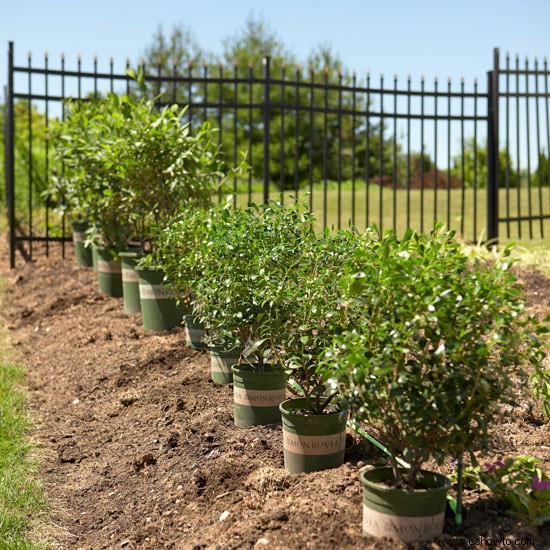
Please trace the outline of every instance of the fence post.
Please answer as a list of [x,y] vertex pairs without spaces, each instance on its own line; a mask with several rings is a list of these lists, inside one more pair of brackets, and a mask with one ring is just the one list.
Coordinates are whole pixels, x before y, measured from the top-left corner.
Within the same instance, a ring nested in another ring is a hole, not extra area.
[[268,203],[269,199],[270,167],[270,57],[266,56],[263,60],[264,68],[265,85],[264,86],[264,133],[263,138],[264,142],[263,155],[263,200],[264,204]]
[[5,92],[4,116],[5,116],[4,132],[5,152],[4,150],[5,173],[5,194],[8,218],[9,239],[10,251],[10,268],[15,268],[15,201],[14,178],[14,102],[13,97],[14,89],[13,68],[14,64],[13,61],[14,57],[13,52],[14,45],[10,40],[8,52],[8,83]]
[[494,48],[493,65],[493,70],[488,72],[488,129],[487,152],[488,173],[487,190],[487,242],[490,246],[498,243],[499,221],[499,119],[499,50]]

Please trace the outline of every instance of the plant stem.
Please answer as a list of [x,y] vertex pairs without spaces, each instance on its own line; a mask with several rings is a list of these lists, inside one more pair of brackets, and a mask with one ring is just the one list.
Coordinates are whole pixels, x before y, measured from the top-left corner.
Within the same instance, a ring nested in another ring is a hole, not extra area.
[[455,524],[460,527],[462,523],[462,502],[463,480],[463,457],[461,453],[458,458],[457,479],[457,496],[456,503],[455,520]]

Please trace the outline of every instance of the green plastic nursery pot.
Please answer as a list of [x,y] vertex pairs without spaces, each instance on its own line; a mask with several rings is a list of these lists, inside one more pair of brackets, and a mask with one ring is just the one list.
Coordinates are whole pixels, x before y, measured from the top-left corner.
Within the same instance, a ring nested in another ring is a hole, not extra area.
[[348,410],[339,411],[326,414],[304,414],[299,411],[308,411],[306,398],[284,400],[279,406],[282,415],[283,433],[283,445],[285,469],[291,473],[310,472],[339,467],[343,463],[345,451],[346,433],[346,426],[348,415]]
[[185,315],[184,318],[185,325],[186,345],[192,348],[197,349],[203,349],[207,347],[203,340],[205,334],[205,330],[203,324],[198,321],[193,315]]
[[211,364],[211,378],[214,383],[221,384],[228,384],[233,383],[233,374],[231,370],[231,366],[238,364],[242,349],[240,348],[236,348],[229,350],[217,347],[210,348]]
[[142,317],[142,322],[145,329],[159,332],[170,330],[177,326],[181,325],[184,315],[188,312],[184,302],[178,303],[178,298],[175,292],[163,284],[164,278],[163,272],[152,268],[144,267],[136,267],[139,279],[139,289]]
[[78,265],[84,267],[92,267],[93,263],[92,252],[91,247],[85,246],[86,232],[89,226],[87,222],[83,221],[73,221],[72,224],[73,236],[73,240],[76,260]]
[[122,273],[120,260],[116,259],[117,255],[113,250],[98,247],[96,251],[97,259],[98,287],[100,291],[107,294],[112,297],[123,297],[122,282]]
[[124,303],[124,310],[126,314],[135,314],[141,312],[141,307],[139,287],[139,278],[135,268],[141,254],[136,251],[126,251],[119,254],[121,260],[122,276],[123,297]]
[[94,243],[92,243],[91,248],[92,256],[92,260],[93,272],[97,274],[98,270],[98,245]]
[[236,426],[241,427],[260,425],[277,424],[281,422],[281,413],[279,409],[280,403],[286,399],[286,376],[284,370],[278,366],[265,365],[264,372],[258,372],[252,365],[244,364],[232,366],[234,389],[234,422]]
[[390,467],[371,469],[361,473],[360,477],[363,488],[363,535],[380,538],[385,537],[407,543],[416,542],[427,542],[442,534],[447,493],[452,483],[447,477],[437,473],[421,470],[419,479],[422,489],[407,490],[394,488],[381,484],[384,480],[393,479],[393,474]]

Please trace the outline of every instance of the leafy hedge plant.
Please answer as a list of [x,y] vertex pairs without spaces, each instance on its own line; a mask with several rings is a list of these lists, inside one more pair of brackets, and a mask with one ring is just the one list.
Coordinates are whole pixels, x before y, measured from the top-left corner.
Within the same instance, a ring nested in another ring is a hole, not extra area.
[[342,392],[350,402],[359,421],[376,422],[392,453],[402,453],[411,466],[404,481],[394,457],[391,461],[396,481],[414,487],[422,465],[431,458],[441,463],[447,454],[456,456],[487,444],[488,432],[495,415],[503,413],[505,405],[514,403],[513,388],[526,379],[522,366],[530,364],[539,370],[543,355],[534,322],[525,318],[520,290],[504,256],[495,265],[471,264],[454,241],[452,232],[444,232],[439,225],[431,234],[423,235],[409,230],[401,241],[390,230],[369,245],[357,249],[340,282],[345,307],[360,314],[355,316],[353,325],[335,338],[333,346],[326,354],[324,372],[331,385]]
[[299,260],[295,262],[292,272],[288,272],[285,284],[277,286],[272,286],[273,300],[278,302],[275,315],[270,315],[266,325],[273,356],[285,367],[288,376],[297,387],[295,393],[305,398],[309,411],[319,415],[332,404],[338,392],[330,391],[324,383],[322,372],[318,368],[325,350],[330,345],[335,334],[342,332],[349,322],[346,311],[339,301],[339,280],[343,274],[343,267],[356,248],[365,244],[365,239],[361,239],[357,233],[350,230],[332,234],[328,232],[318,237],[313,235],[303,243]]
[[[92,227],[90,232],[99,235],[99,239],[104,246],[118,250],[124,249],[129,241],[140,244],[148,252],[155,253],[155,242],[162,230],[175,215],[185,209],[210,207],[212,196],[225,180],[224,168],[221,161],[220,148],[214,141],[215,130],[207,123],[192,133],[189,124],[183,121],[186,110],[175,106],[168,106],[159,111],[155,106],[155,101],[111,93],[104,100],[90,101],[72,101],[67,104],[67,118],[56,124],[52,132],[58,158],[64,163],[64,169],[53,176],[48,193],[49,199],[63,212],[68,212],[74,217],[87,219]],[[234,174],[247,170],[244,162],[230,172]],[[150,263],[160,258],[154,257]]]
[[[300,258],[300,250],[311,231],[311,217],[302,206],[287,208],[276,202],[260,206],[251,204],[246,208],[230,209],[231,197],[224,207],[212,209],[206,223],[206,233],[193,256],[200,268],[200,277],[191,284],[197,312],[211,335],[211,343],[222,345],[228,349],[239,347],[243,349],[243,357],[262,368],[268,358],[271,345],[267,328],[268,320],[285,315],[284,310],[289,307],[289,301],[278,301],[276,297],[287,290],[287,282]],[[181,264],[184,271],[189,260],[184,260]],[[171,274],[175,271],[171,268],[167,268]]]
[[[50,203],[54,204],[57,210],[77,220],[87,220],[94,227],[89,233],[100,233],[102,244],[111,247],[118,247],[128,238],[130,228],[121,211],[121,182],[116,180],[116,175],[111,173],[106,164],[105,150],[103,144],[107,138],[110,127],[114,129],[115,123],[112,116],[114,112],[113,97],[109,97],[104,101],[81,101],[71,100],[66,103],[66,117],[64,121],[58,121],[53,125],[50,135],[55,147],[55,156],[63,166],[62,170],[55,168],[48,188],[45,193]],[[122,126],[119,120],[118,127]]]

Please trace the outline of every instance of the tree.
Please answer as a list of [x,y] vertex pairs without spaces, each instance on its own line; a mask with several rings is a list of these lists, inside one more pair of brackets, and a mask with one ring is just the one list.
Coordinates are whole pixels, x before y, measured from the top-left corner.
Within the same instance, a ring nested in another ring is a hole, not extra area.
[[[159,60],[162,73],[172,74],[166,61],[175,56],[184,57],[190,65],[186,71],[178,70],[179,76],[194,76],[194,83],[180,83],[175,91],[169,83],[163,101],[170,101],[173,97],[182,105],[193,99],[188,115],[193,127],[197,129],[204,120],[221,129],[218,135],[227,163],[232,164],[238,160],[240,151],[248,151],[247,159],[252,168],[251,178],[262,180],[264,167],[265,95],[266,91],[264,58],[270,57],[269,107],[269,177],[272,182],[278,182],[281,189],[290,190],[312,181],[365,178],[367,169],[371,182],[387,182],[393,177],[393,135],[375,116],[366,121],[364,116],[351,116],[351,110],[366,111],[365,95],[350,91],[354,79],[337,53],[327,44],[321,44],[311,51],[304,66],[296,65],[296,55],[290,51],[265,19],[251,15],[242,28],[223,42],[222,62],[215,64],[212,55],[201,65],[197,64],[199,48],[190,38],[191,48],[185,50],[181,41],[190,34],[180,27],[175,27],[170,37],[165,36],[160,26],[148,51],[148,62],[155,64]],[[355,150],[355,167],[351,162]],[[310,111],[310,104],[314,105],[314,111]],[[381,175],[380,160],[383,156]],[[402,152],[398,144],[398,156]],[[151,93],[158,91],[152,86]]]
[[[188,74],[189,67],[198,66],[204,58],[212,56],[204,51],[195,39],[191,30],[181,24],[174,24],[169,35],[165,34],[161,25],[159,25],[150,43],[145,49],[142,59],[138,64],[144,63],[149,73],[155,76],[159,74],[171,77],[175,73],[181,76]],[[179,103],[187,103],[189,100],[187,87],[179,86],[175,87],[160,82],[157,86],[153,86],[152,91],[154,95],[164,92],[163,101],[175,101]]]
[[539,161],[537,169],[534,172],[531,178],[531,186],[550,186],[550,181],[549,164],[548,159],[544,151],[539,154]]
[[[45,115],[39,112],[35,105],[30,109],[27,101],[20,100],[14,103],[14,181],[15,195],[14,199],[16,215],[19,221],[27,220],[29,213],[29,207],[35,210],[37,206],[43,204],[42,194],[46,186],[48,175],[46,171],[46,138],[48,131]],[[4,161],[0,168],[0,204],[4,204],[6,179],[5,181]],[[0,105],[0,126],[4,128],[5,105]],[[4,132],[0,140],[0,157],[4,158]]]
[[[487,168],[488,164],[487,142],[486,140],[481,144],[476,142],[473,138],[465,140],[464,149],[464,153],[456,155],[453,159],[453,165],[451,171],[452,176],[462,181],[462,175],[464,172],[464,186],[471,189],[474,185],[478,188],[486,188],[488,180],[488,172]],[[516,187],[516,173],[514,169],[512,160],[505,149],[499,150],[499,188],[505,188],[508,180],[509,187]]]

